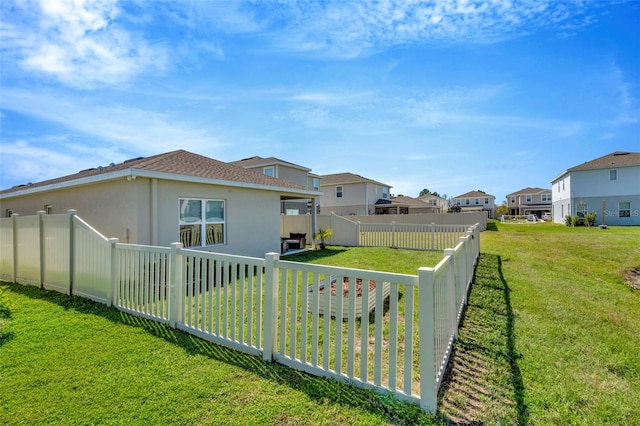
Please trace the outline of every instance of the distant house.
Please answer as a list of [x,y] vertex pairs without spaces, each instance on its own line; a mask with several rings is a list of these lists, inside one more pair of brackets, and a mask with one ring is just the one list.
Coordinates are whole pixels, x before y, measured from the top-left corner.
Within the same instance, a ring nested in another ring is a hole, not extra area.
[[477,190],[478,191],[473,191],[453,197],[451,209],[454,211],[464,212],[481,211],[487,211],[489,218],[493,218],[495,210],[495,196],[488,194],[483,191]]
[[378,214],[389,213],[389,209],[393,208],[390,193],[391,186],[351,173],[338,173],[338,174],[321,175],[320,190],[324,193],[320,199],[321,214],[332,212],[341,216],[354,215],[364,216]]
[[[311,169],[273,157],[264,158],[259,156],[252,157],[229,163],[246,169],[256,171],[265,175],[289,181],[305,187],[310,190],[320,191],[320,176],[311,172]],[[281,214],[293,215],[310,213],[312,208],[311,200],[283,200],[281,207]]]
[[528,187],[506,195],[508,211],[510,215],[517,215],[521,216],[535,214],[538,218],[542,218],[545,213],[552,213],[552,193],[551,189],[535,188]]
[[552,192],[553,220],[557,223],[563,223],[565,215],[576,215],[580,216],[592,212],[596,212],[596,224],[621,225],[640,225],[640,152],[616,152],[603,156],[568,169],[552,180]]
[[407,196],[398,196],[391,199],[392,205],[396,205],[400,208],[399,211],[400,214],[409,214],[432,213],[440,213],[441,211],[440,207],[427,201],[420,198],[415,198]]
[[308,198],[314,200],[322,194],[303,185],[251,171],[243,168],[182,150],[168,153],[129,160],[123,163],[88,169],[71,175],[0,191],[0,207],[7,217],[13,214],[32,215],[41,210],[50,213],[64,213],[69,209],[76,209],[79,216],[107,237],[117,237],[122,242],[167,246],[174,242],[182,242],[185,246],[218,252],[262,257],[266,252],[281,252],[280,212],[281,200]]
[[418,197],[418,200],[425,202],[431,206],[433,206],[439,210],[433,212],[444,213],[448,211],[449,205],[449,201],[445,198],[441,197],[431,194],[428,194]]

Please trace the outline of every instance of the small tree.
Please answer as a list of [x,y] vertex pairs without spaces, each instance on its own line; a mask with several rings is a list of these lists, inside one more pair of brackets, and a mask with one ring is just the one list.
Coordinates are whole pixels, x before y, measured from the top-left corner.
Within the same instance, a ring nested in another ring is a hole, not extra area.
[[331,237],[333,233],[332,229],[329,228],[325,229],[320,228],[318,232],[314,237],[317,241],[318,238],[320,241],[320,249],[322,250],[326,249],[325,240],[330,238]]

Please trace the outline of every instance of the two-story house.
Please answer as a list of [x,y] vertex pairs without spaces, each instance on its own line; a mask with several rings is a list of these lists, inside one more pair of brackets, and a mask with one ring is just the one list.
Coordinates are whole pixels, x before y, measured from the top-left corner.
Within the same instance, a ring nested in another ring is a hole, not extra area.
[[320,200],[321,213],[326,214],[330,212],[344,216],[353,215],[366,216],[387,211],[392,203],[390,193],[391,186],[386,184],[351,173],[340,173],[336,174],[321,175],[320,190],[324,193]]
[[531,214],[535,214],[538,218],[542,218],[545,213],[552,213],[552,193],[551,189],[535,188],[528,187],[507,195],[507,206],[510,215],[517,215],[522,216]]
[[[311,190],[318,191],[320,187],[320,176],[312,173],[311,169],[273,157],[264,158],[259,156],[255,156],[241,160],[232,162],[231,164],[250,170],[256,171],[265,175],[295,183]],[[304,199],[300,200],[283,200],[281,204],[281,214],[292,215],[305,214],[310,212],[312,208],[310,200]],[[319,206],[316,204],[316,211]]]
[[625,152],[617,151],[612,153],[570,168],[563,172],[551,181],[552,187],[553,220],[557,223],[563,223],[566,215],[581,215],[596,212],[596,224],[621,225],[640,225],[640,152]]
[[495,196],[488,194],[485,192],[477,189],[476,191],[472,191],[453,197],[451,210],[462,212],[481,211],[488,211],[488,218],[493,218],[495,210]]
[[433,212],[436,213],[440,213],[447,212],[449,207],[449,203],[447,199],[442,197],[437,196],[432,194],[426,194],[417,198],[435,208]]

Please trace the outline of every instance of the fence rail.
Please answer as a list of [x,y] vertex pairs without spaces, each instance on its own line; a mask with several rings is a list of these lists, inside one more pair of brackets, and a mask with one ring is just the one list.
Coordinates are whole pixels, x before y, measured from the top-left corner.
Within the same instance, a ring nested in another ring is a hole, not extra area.
[[[129,313],[165,323],[205,339],[316,375],[347,381],[355,385],[393,394],[397,398],[417,403],[425,410],[436,412],[437,392],[444,374],[479,252],[479,227],[443,227],[440,244],[451,244],[441,261],[433,268],[420,268],[415,275],[398,274],[284,261],[275,253],[266,254],[264,259],[220,254],[186,249],[178,242],[167,248],[119,243],[117,239],[107,239],[78,217],[73,210],[64,215],[44,215],[0,219],[1,253],[0,278],[90,298]],[[393,230],[367,225],[364,233],[379,234],[376,244],[389,243],[394,246],[420,240],[425,226],[433,230],[433,225],[395,225]],[[430,232],[431,245],[440,237]]]

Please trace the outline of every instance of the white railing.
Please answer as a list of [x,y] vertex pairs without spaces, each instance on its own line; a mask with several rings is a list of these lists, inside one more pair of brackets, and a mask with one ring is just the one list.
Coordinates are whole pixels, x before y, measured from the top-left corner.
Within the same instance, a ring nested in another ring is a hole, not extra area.
[[163,322],[202,338],[316,375],[344,380],[359,386],[393,394],[397,398],[413,402],[434,413],[437,408],[437,392],[444,375],[479,253],[479,227],[468,227],[452,249],[445,249],[443,259],[433,268],[420,268],[415,276],[284,261],[275,253],[267,254],[264,259],[220,254],[186,249],[175,242],[170,248],[124,244],[115,239],[108,240],[70,211],[68,215],[16,217],[0,222],[1,236],[11,236],[11,248],[3,240],[2,253],[12,253],[11,262],[0,261],[0,276],[93,299],[132,314]]
[[443,250],[449,247],[453,247],[457,244],[459,236],[464,236],[468,230],[470,226],[462,225],[415,224],[385,223],[361,223],[357,222],[357,228],[359,237],[358,246],[385,247],[424,250]]

